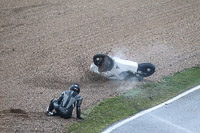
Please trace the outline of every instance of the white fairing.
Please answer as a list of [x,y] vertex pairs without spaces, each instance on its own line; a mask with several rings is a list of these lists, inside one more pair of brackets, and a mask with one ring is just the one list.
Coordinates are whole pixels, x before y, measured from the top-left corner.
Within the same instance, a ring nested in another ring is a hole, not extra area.
[[90,71],[101,75],[107,78],[112,79],[123,79],[123,77],[120,77],[120,73],[129,71],[130,72],[134,73],[134,75],[137,71],[138,67],[138,63],[132,61],[126,60],[124,60],[119,58],[113,57],[115,58],[112,58],[114,62],[114,64],[113,68],[109,71],[104,72],[100,72],[99,73],[98,68],[93,62],[90,67]]

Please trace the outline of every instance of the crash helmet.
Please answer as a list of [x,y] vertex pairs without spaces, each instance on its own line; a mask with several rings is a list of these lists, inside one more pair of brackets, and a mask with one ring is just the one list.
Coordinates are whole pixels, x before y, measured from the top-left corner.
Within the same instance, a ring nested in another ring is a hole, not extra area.
[[71,85],[69,89],[78,93],[79,95],[80,91],[80,85],[76,83],[75,83]]

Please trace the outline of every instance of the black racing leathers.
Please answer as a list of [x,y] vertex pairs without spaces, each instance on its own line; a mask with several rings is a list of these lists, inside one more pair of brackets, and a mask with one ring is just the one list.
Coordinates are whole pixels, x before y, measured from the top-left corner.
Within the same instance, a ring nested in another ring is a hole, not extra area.
[[52,99],[49,106],[48,111],[52,112],[55,109],[56,112],[53,114],[58,115],[59,115],[64,118],[69,118],[73,115],[72,114],[74,107],[76,107],[76,110],[77,118],[81,119],[81,107],[82,99],[80,95],[75,91],[69,90],[71,91],[64,91],[58,99]]

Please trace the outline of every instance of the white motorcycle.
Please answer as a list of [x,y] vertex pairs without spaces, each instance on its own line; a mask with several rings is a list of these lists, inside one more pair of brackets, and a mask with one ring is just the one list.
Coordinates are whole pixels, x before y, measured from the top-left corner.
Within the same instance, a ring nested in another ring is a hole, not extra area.
[[108,79],[117,79],[121,80],[128,79],[135,77],[140,81],[145,77],[151,76],[155,71],[155,67],[153,64],[149,63],[143,63],[137,64],[139,63],[114,57],[111,57],[105,54],[95,54],[93,58],[93,62],[90,67],[90,71],[97,74],[101,75],[104,77]]

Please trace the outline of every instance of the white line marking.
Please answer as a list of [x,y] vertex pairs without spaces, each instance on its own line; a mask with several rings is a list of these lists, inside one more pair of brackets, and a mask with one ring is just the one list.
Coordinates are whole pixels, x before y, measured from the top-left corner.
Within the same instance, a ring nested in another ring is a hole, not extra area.
[[182,93],[171,99],[167,101],[156,106],[151,108],[138,113],[133,116],[122,121],[117,123],[118,124],[115,124],[112,126],[108,128],[101,132],[104,133],[109,133],[115,129],[130,121],[139,117],[153,111],[166,105],[167,104],[171,103],[179,99],[184,96],[197,90],[200,89],[200,85],[199,85],[195,87],[194,87],[187,91]]
[[191,131],[178,125],[166,120],[159,117],[155,115],[151,114],[151,116],[159,120],[160,121],[165,123],[178,129],[183,131],[187,133],[195,133]]

